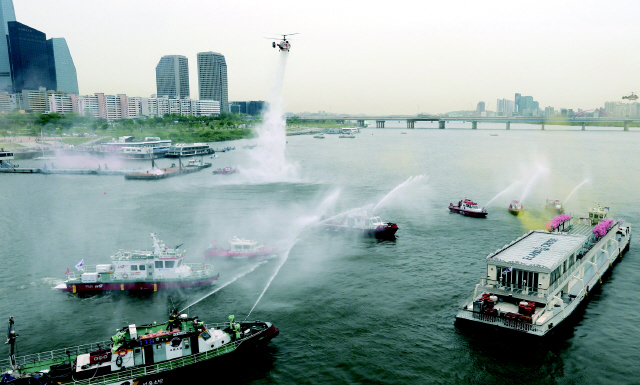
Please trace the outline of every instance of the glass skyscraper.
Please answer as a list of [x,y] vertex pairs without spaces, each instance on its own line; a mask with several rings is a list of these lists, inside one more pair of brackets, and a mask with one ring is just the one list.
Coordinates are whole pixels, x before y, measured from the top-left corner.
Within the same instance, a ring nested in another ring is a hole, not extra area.
[[230,111],[229,107],[228,96],[227,69],[225,58],[222,54],[213,52],[202,52],[197,54],[198,75],[199,89],[199,100],[213,100],[220,101],[220,105],[221,111]]
[[156,67],[156,73],[157,95],[159,97],[168,96],[169,98],[186,99],[190,98],[189,83],[188,60],[185,56],[175,55],[168,55],[162,57]]
[[38,90],[40,86],[51,90],[55,89],[55,81],[52,77],[47,46],[46,35],[42,32],[21,23],[14,21],[8,22],[9,36],[9,55],[11,63],[11,76],[13,79],[13,92],[17,93],[23,90]]
[[8,22],[15,21],[15,13],[12,0],[0,0],[0,25],[2,26],[0,36],[0,92],[5,91],[10,93],[13,92],[11,73],[11,68],[9,54],[8,37],[9,31],[8,26]]
[[55,83],[55,90],[67,93],[79,94],[77,76],[75,66],[65,39],[63,38],[52,38],[47,41],[47,46],[49,58],[50,74]]

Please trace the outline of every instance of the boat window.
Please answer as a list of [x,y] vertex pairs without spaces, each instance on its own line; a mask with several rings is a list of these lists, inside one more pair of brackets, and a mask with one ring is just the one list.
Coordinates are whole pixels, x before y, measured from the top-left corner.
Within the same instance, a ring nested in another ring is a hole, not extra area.
[[175,263],[175,261],[165,261],[165,268],[173,268]]
[[139,265],[139,270],[143,271],[147,269],[146,268],[145,265]]
[[155,261],[155,268],[163,268],[163,262],[161,261]]
[[131,271],[136,271],[138,270],[138,266],[136,265],[131,265],[130,267]]
[[243,249],[250,249],[250,245],[243,245]]
[[200,334],[205,341],[207,341],[210,337],[211,339],[211,335],[206,331],[205,331]]
[[237,249],[242,249],[242,245],[234,245],[234,248]]

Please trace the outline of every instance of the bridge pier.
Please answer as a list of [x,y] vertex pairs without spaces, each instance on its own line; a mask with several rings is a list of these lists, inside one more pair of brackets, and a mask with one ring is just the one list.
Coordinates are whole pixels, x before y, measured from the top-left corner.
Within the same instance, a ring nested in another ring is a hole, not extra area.
[[407,128],[410,129],[414,129],[415,121],[411,120],[407,120]]
[[541,123],[541,130],[545,130],[545,124],[543,123]]
[[379,128],[384,128],[385,124],[385,121],[383,120],[376,120],[376,127]]
[[361,127],[364,127],[364,120],[357,120],[357,125]]
[[507,121],[506,124],[506,130],[510,130],[510,126],[511,122],[509,121]]
[[584,122],[582,122],[582,130],[584,131],[586,128],[586,123]]
[[444,120],[440,120],[439,123],[439,129],[445,129],[445,122]]
[[624,131],[629,131],[629,121],[625,121],[624,124]]
[[477,126],[478,122],[476,121],[472,121],[472,129],[477,129]]

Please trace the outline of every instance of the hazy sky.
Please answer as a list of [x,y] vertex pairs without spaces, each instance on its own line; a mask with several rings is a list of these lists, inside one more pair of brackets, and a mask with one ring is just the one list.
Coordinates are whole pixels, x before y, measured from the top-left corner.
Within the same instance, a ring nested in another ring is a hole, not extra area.
[[82,0],[14,0],[16,19],[53,37],[65,37],[75,62],[81,94],[103,93],[147,97],[156,92],[155,67],[162,55],[179,54],[189,58],[191,98],[197,98],[196,53],[204,51],[220,52],[225,56],[228,68],[229,100],[266,100],[273,80],[277,53],[263,37],[280,33],[302,33],[292,38],[283,92],[286,111],[296,112],[325,110],[337,113],[395,114],[436,113],[475,108],[478,101],[485,101],[489,110],[495,110],[497,98],[514,99],[514,92],[532,96],[544,106],[590,109],[604,106],[605,101],[618,101],[631,91],[640,92],[640,37],[638,31],[639,1],[405,1],[310,1]]

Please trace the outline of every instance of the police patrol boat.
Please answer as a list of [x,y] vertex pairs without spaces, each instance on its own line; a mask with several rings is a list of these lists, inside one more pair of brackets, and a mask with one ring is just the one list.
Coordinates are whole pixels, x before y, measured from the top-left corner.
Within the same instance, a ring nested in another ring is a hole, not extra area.
[[487,271],[476,286],[472,295],[459,308],[456,321],[487,325],[500,329],[509,329],[536,336],[546,335],[568,318],[585,299],[596,284],[601,283],[601,279],[630,246],[631,228],[620,220],[606,219],[608,210],[598,207],[590,210],[587,217],[573,218],[563,214],[547,224],[548,231],[531,231],[486,257]]
[[85,267],[83,259],[76,267],[80,272],[78,274],[66,272],[68,278],[61,284],[57,285],[55,289],[76,293],[94,293],[113,290],[143,291],[180,288],[207,285],[218,279],[219,274],[214,272],[213,266],[208,264],[183,263],[186,256],[185,251],[178,248],[170,248],[157,239],[156,235],[151,233],[153,244],[153,251],[120,251],[111,257],[111,263]]
[[174,310],[171,314],[169,321],[160,324],[132,325],[121,328],[110,340],[15,357],[16,340],[18,336],[13,329],[14,320],[10,317],[7,342],[10,346],[10,355],[7,366],[1,368],[0,384],[39,384],[43,385],[66,384],[99,384],[103,385],[144,384],[170,384],[169,380],[188,367],[190,371],[203,362],[210,371],[211,360],[266,344],[279,334],[279,330],[269,322],[255,321],[235,322],[234,316],[229,316],[229,322],[213,324],[205,324],[196,317],[189,317]]

